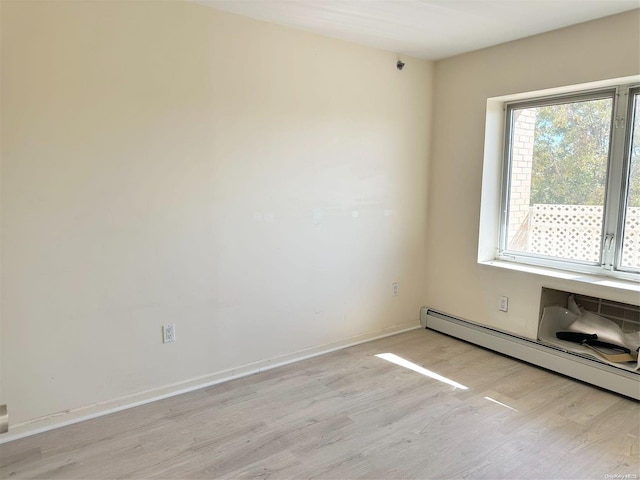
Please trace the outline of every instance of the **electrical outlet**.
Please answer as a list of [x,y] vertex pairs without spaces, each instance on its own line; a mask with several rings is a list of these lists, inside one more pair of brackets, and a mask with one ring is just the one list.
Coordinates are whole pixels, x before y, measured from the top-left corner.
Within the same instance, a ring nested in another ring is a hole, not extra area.
[[163,343],[168,343],[175,342],[176,340],[175,324],[171,323],[173,324],[168,324],[163,326]]
[[508,297],[504,296],[501,296],[499,299],[499,310],[503,312],[507,312],[508,310]]
[[392,283],[392,292],[393,296],[397,296],[399,292],[399,283]]

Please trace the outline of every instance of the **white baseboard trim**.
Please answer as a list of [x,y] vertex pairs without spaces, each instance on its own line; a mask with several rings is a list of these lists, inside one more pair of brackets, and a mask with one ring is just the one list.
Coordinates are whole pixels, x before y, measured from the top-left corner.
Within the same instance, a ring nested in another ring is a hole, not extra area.
[[420,324],[412,321],[368,333],[305,349],[285,355],[248,364],[239,367],[176,383],[94,404],[41,417],[21,423],[9,426],[9,432],[0,435],[0,444],[84,421],[167,398],[218,384],[224,382],[275,368],[363,343],[421,328]]

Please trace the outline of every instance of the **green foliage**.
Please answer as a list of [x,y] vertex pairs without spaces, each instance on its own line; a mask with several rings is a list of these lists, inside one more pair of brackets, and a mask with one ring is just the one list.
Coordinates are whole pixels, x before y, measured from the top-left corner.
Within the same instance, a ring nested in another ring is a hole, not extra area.
[[558,204],[603,205],[605,193],[612,103],[611,98],[539,107],[535,109],[537,113],[536,117],[531,192],[531,203]]
[[[610,134],[612,115],[612,99],[599,99],[533,108],[536,112],[531,191],[531,204],[603,205],[605,196]],[[639,105],[637,101],[633,144],[635,148],[631,157],[629,193],[629,206],[640,206],[640,128],[638,121],[640,117]]]

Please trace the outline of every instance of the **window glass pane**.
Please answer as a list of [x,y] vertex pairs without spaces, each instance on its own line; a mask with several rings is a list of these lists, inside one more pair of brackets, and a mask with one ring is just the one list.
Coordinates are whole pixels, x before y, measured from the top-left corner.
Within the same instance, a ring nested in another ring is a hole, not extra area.
[[631,137],[630,155],[629,176],[626,206],[621,264],[623,268],[640,269],[640,108],[639,95],[635,94],[633,100],[632,109],[633,121],[631,125],[632,130]]
[[596,99],[517,109],[512,110],[510,148],[511,162],[506,233],[507,250],[572,260],[596,263],[600,262],[600,249],[602,232],[613,98]]

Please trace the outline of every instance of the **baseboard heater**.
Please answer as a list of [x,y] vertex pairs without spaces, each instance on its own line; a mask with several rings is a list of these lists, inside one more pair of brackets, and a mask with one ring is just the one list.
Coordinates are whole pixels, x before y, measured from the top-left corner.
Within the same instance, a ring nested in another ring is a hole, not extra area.
[[630,371],[615,367],[581,355],[567,352],[552,346],[548,346],[532,340],[483,326],[433,310],[423,308],[421,319],[422,326],[428,329],[443,333],[512,357],[629,397],[640,401],[640,373]]

